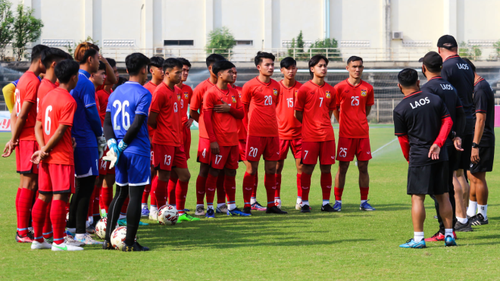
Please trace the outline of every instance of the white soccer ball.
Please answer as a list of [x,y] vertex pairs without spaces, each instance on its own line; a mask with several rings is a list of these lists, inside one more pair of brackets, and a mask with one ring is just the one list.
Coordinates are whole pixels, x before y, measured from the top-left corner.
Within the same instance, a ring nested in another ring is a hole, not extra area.
[[[112,232],[111,237],[111,244],[114,248],[118,250],[122,250],[125,246],[125,242],[127,230],[127,227],[125,226],[120,226],[122,227],[118,227]],[[137,241],[137,237],[135,237],[134,242]]]
[[95,233],[97,237],[101,239],[105,239],[107,222],[107,218],[105,217],[99,220],[95,227]]
[[179,215],[177,210],[174,206],[168,205],[163,205],[158,211],[158,222],[162,225],[175,225],[177,222]]

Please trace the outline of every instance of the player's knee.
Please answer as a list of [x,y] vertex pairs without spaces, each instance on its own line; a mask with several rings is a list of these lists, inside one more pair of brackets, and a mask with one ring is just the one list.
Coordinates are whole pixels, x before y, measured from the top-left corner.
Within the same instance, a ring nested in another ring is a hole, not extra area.
[[230,177],[235,177],[236,175],[236,170],[234,169],[225,169],[224,171],[225,175],[229,176]]
[[179,180],[183,182],[187,182],[189,181],[191,176],[189,171],[187,169],[183,170],[183,171],[179,173],[179,172],[177,173],[178,175]]
[[220,172],[220,171],[221,170],[217,169],[211,167],[209,170],[209,174],[215,177],[219,176]]

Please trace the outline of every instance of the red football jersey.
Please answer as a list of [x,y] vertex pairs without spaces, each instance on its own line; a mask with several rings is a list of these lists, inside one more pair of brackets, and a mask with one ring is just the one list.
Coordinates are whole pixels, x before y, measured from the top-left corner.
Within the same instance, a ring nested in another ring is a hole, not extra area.
[[[237,119],[238,133],[238,139],[241,140],[246,140],[247,138],[247,127],[246,127],[248,124],[247,116],[245,115],[243,119]],[[238,92],[238,96],[241,103],[242,95],[242,87],[241,87],[234,85],[233,84],[233,89],[234,89]]]
[[[213,129],[219,146],[234,146],[238,145],[238,128],[237,119],[233,117],[230,113],[221,113],[213,112],[212,117]],[[230,86],[229,85],[227,90],[221,90],[216,85],[207,91],[204,98],[204,110],[213,109],[215,105],[223,104],[222,100],[228,104],[233,108],[243,110],[243,108],[239,98],[238,93],[235,89]]]
[[207,79],[199,84],[199,85],[195,87],[190,104],[190,109],[194,111],[198,111],[200,112],[199,123],[199,137],[202,138],[208,139],[209,137],[207,132],[205,126],[203,119],[203,100],[207,90],[215,85],[209,81],[211,79]]
[[263,83],[257,77],[244,84],[242,91],[242,103],[248,105],[249,105],[248,120],[248,135],[262,137],[278,137],[278,126],[276,114],[276,107],[279,100],[280,90],[280,86],[278,82],[272,79],[268,84]]
[[188,104],[190,103],[193,93],[193,91],[191,87],[187,85],[183,84],[181,88],[177,87],[181,96],[180,103],[181,117],[183,126],[188,120]]
[[330,117],[329,112],[335,110],[335,99],[336,93],[334,88],[326,82],[321,86],[316,84],[311,81],[308,81],[299,89],[295,106],[295,110],[303,112],[302,129],[302,137],[304,142],[321,142],[333,140],[335,139]]
[[71,128],[73,124],[74,114],[77,107],[77,103],[67,90],[60,88],[56,88],[48,93],[40,104],[40,109],[36,119],[42,123],[43,133],[45,144],[47,144],[61,124],[69,126],[65,132],[62,138],[53,149],[49,152],[49,156],[42,160],[45,163],[67,165],[74,165],[74,157],[71,134]]
[[296,81],[294,85],[288,88],[283,85],[282,81],[280,81],[281,93],[279,97],[279,102],[276,108],[277,119],[278,121],[279,138],[285,140],[290,140],[294,139],[301,138],[301,130],[302,124],[295,118],[294,113],[294,106],[296,98],[297,93],[299,89],[302,85],[300,82]]
[[47,79],[42,79],[39,86],[37,96],[37,111],[38,113],[38,108],[43,99],[46,95],[49,92],[56,88],[57,86],[49,80]]
[[[152,96],[158,85],[154,84],[153,82],[149,81],[148,83],[144,84],[144,87],[149,90]],[[152,140],[154,135],[155,129],[154,129],[148,125],[148,132],[151,142]]]
[[36,141],[36,139],[34,131],[34,127],[36,122],[38,102],[38,98],[37,94],[40,83],[41,83],[38,77],[31,71],[26,71],[20,78],[15,91],[15,104],[16,114],[19,115],[21,111],[23,103],[26,102],[32,103],[33,105],[27,116],[27,118],[18,140],[32,140]]
[[108,93],[105,89],[101,89],[96,92],[97,99],[96,100],[96,104],[98,104],[99,114],[101,120],[101,124],[103,125],[105,116],[106,114],[106,110],[108,102],[109,97],[112,92],[112,90]]
[[346,138],[369,138],[369,127],[366,112],[366,107],[374,105],[374,94],[373,87],[369,84],[362,80],[357,86],[353,86],[347,79],[335,85],[336,93],[336,107],[339,111],[339,136]]
[[178,88],[170,89],[163,81],[156,89],[153,94],[150,110],[152,112],[158,113],[157,119],[157,126],[156,131],[153,137],[153,143],[157,144],[178,147],[182,144],[182,127],[180,112],[180,97]]

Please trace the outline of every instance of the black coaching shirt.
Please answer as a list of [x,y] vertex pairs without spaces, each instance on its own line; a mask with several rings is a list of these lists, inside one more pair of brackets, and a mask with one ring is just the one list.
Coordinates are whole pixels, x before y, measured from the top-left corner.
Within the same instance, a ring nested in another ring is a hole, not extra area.
[[452,84],[455,88],[463,106],[466,117],[466,127],[463,135],[469,135],[474,133],[473,130],[474,123],[473,114],[474,109],[472,96],[474,89],[474,73],[469,65],[458,55],[448,57],[444,60],[441,74],[443,78]]
[[448,161],[447,149],[441,149],[439,160],[433,160],[428,157],[429,149],[437,138],[440,132],[442,119],[450,116],[448,111],[443,101],[436,95],[427,92],[417,91],[405,97],[395,108],[393,113],[395,130],[395,136],[401,136],[408,135],[410,147],[409,158],[409,165],[412,167],[428,165],[443,161]]
[[[450,114],[450,116],[454,124],[451,130],[455,131],[456,117],[456,110],[462,107],[461,102],[454,87],[447,81],[441,77],[437,76],[430,79],[420,88],[424,92],[428,92],[434,94],[438,96],[442,99],[446,106]],[[452,136],[451,132],[446,141],[445,145],[448,146],[453,145]]]
[[495,114],[494,99],[494,95],[490,85],[487,81],[482,78],[474,84],[474,93],[473,98],[475,110],[474,113],[474,126],[476,119],[476,113],[486,113],[485,125],[482,137],[480,141],[479,145],[483,147],[488,147],[495,146],[494,123]]

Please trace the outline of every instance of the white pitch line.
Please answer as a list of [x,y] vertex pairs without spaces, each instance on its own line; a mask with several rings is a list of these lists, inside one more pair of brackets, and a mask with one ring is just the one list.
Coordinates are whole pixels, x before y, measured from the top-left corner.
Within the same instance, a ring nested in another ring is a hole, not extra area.
[[372,155],[375,154],[381,150],[397,140],[398,140],[397,136],[396,138],[389,142],[385,144],[373,152]]

